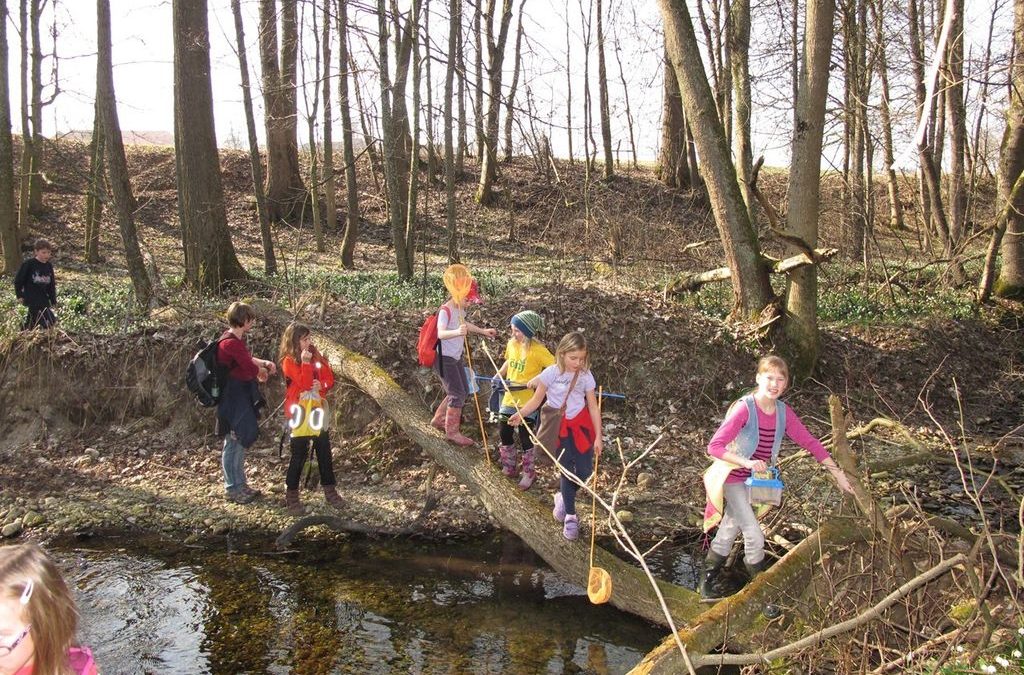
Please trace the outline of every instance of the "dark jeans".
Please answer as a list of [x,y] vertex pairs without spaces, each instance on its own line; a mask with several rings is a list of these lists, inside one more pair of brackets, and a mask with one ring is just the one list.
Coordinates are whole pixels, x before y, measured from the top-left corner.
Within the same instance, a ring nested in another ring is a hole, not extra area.
[[[532,417],[528,417],[523,424],[519,425],[518,429],[518,433],[522,450],[525,451],[533,449],[534,445],[527,427],[533,429],[536,434],[536,420]],[[499,436],[502,445],[506,446],[513,445],[515,436],[515,427],[510,426],[505,420],[501,420],[499,428]]]
[[290,443],[291,456],[286,476],[286,486],[289,491],[298,489],[302,471],[308,455],[311,442],[316,454],[320,477],[321,486],[332,486],[336,484],[333,468],[332,455],[329,433],[324,429],[318,436],[291,438]]
[[[559,464],[569,472],[575,475],[580,481],[585,483],[593,471],[593,464],[594,452],[592,448],[583,454],[577,451],[572,432],[560,439],[559,454]],[[572,515],[576,514],[575,502],[578,486],[563,475],[560,480],[560,488],[563,499],[566,514]]]
[[36,328],[41,328],[46,329],[52,327],[56,322],[56,317],[50,307],[29,307],[23,326],[23,330],[30,330]]

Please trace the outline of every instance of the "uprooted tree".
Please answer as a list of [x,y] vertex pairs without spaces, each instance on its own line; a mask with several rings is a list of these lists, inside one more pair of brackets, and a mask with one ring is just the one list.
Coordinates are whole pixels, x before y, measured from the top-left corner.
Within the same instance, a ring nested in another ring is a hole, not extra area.
[[[1005,545],[947,522],[902,512],[884,514],[871,497],[863,478],[854,480],[855,500],[862,517],[833,519],[795,546],[765,573],[739,593],[708,608],[693,591],[658,579],[598,547],[593,563],[611,573],[614,589],[610,602],[618,608],[664,626],[684,623],[636,667],[635,673],[693,672],[692,666],[726,662],[757,663],[767,658],[755,636],[783,639],[781,630],[768,631],[760,616],[766,604],[775,602],[787,607],[791,619],[799,616],[806,633],[796,647],[804,648],[857,627],[866,636],[866,626],[886,612],[911,613],[906,598],[912,597],[914,621],[943,625],[933,614],[943,616],[949,599],[924,601],[923,586],[936,587],[935,579],[947,578],[943,588],[950,588],[948,570],[956,569],[956,582],[974,594],[975,608],[957,631],[983,629],[988,636],[998,621],[982,602],[992,590],[999,559],[1015,558]],[[398,386],[386,372],[369,359],[351,351],[328,335],[317,333],[314,339],[337,373],[366,393],[411,441],[422,447],[435,461],[470,489],[501,526],[516,534],[564,578],[585,588],[590,568],[586,548],[564,539],[551,525],[547,509],[527,494],[516,490],[483,455],[482,449],[454,447],[429,425],[422,405]],[[847,445],[846,423],[836,398],[833,402],[833,454],[850,476],[862,476]],[[599,501],[608,512],[607,524],[621,543],[621,525],[607,501]],[[975,569],[983,553],[990,553],[987,580],[979,583]],[[730,657],[713,654],[722,647],[751,653]],[[797,649],[791,645],[767,654],[791,657]],[[935,543],[946,536],[953,554]]]

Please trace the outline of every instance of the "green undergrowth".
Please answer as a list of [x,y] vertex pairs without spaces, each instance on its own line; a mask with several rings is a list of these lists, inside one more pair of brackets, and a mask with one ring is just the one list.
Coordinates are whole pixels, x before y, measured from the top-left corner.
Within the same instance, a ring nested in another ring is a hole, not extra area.
[[[181,275],[166,275],[163,280],[171,305],[188,308],[192,314],[221,313],[229,300],[256,296],[287,309],[293,308],[302,298],[317,297],[327,292],[331,300],[392,309],[416,309],[438,305],[447,297],[440,274],[432,274],[409,281],[400,280],[395,272],[347,272],[314,271],[267,277],[261,273],[254,275],[253,281],[240,286],[225,298],[210,296],[200,297],[185,291]],[[136,305],[130,280],[93,275],[86,276],[66,274],[58,280],[58,325],[64,332],[112,335],[155,327],[158,323]],[[0,337],[7,338],[19,332],[27,310],[18,303],[11,285],[5,284],[0,293]],[[514,287],[509,276],[501,272],[484,272],[477,275],[484,296],[504,295]]]
[[927,662],[923,664],[923,669],[919,671],[944,675],[965,675],[979,673],[1019,673],[1024,672],[1024,628],[1020,628],[1014,637],[1005,644],[997,647],[989,653],[968,664],[964,658],[965,654],[970,651],[972,645],[958,645],[954,648],[955,658],[937,669],[931,668]]
[[[970,295],[964,289],[950,288],[932,274],[915,280],[913,284],[907,283],[886,284],[879,280],[872,280],[869,285],[847,281],[836,282],[826,278],[819,280],[818,297],[818,322],[832,324],[838,327],[851,326],[899,324],[928,317],[943,317],[955,320],[963,320],[977,316],[977,306]],[[732,287],[726,282],[706,285],[683,300],[707,315],[717,318],[724,318],[732,308]]]

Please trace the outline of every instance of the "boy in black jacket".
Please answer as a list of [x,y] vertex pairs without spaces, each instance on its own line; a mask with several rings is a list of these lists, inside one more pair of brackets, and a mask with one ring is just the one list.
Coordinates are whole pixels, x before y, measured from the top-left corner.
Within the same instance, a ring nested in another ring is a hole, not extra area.
[[24,261],[16,275],[14,282],[16,295],[22,304],[28,307],[28,312],[22,330],[29,330],[37,327],[48,328],[54,325],[56,318],[52,310],[57,304],[54,268],[50,262],[52,254],[52,245],[45,239],[39,238],[34,243],[34,257]]

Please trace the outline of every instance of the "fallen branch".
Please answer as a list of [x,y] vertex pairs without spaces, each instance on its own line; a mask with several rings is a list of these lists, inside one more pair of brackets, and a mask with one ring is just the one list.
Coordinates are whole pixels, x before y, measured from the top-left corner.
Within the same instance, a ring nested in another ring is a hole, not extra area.
[[967,562],[967,558],[961,553],[942,562],[903,584],[874,606],[855,617],[819,631],[787,645],[762,653],[732,655],[726,654],[691,656],[691,660],[695,667],[729,665],[750,665],[758,663],[768,663],[775,659],[785,657],[812,646],[824,640],[849,631],[880,617],[884,611],[915,590],[944,574],[953,567]]
[[[663,290],[663,296],[677,295],[696,291],[702,286],[708,283],[723,281],[731,278],[732,274],[730,267],[722,267],[700,273],[680,275],[668,283]],[[777,260],[762,256],[762,260],[772,273],[786,274],[796,269],[812,265],[816,265],[835,256],[839,250],[835,248],[820,248],[814,250],[813,257],[804,252],[782,260]]]

